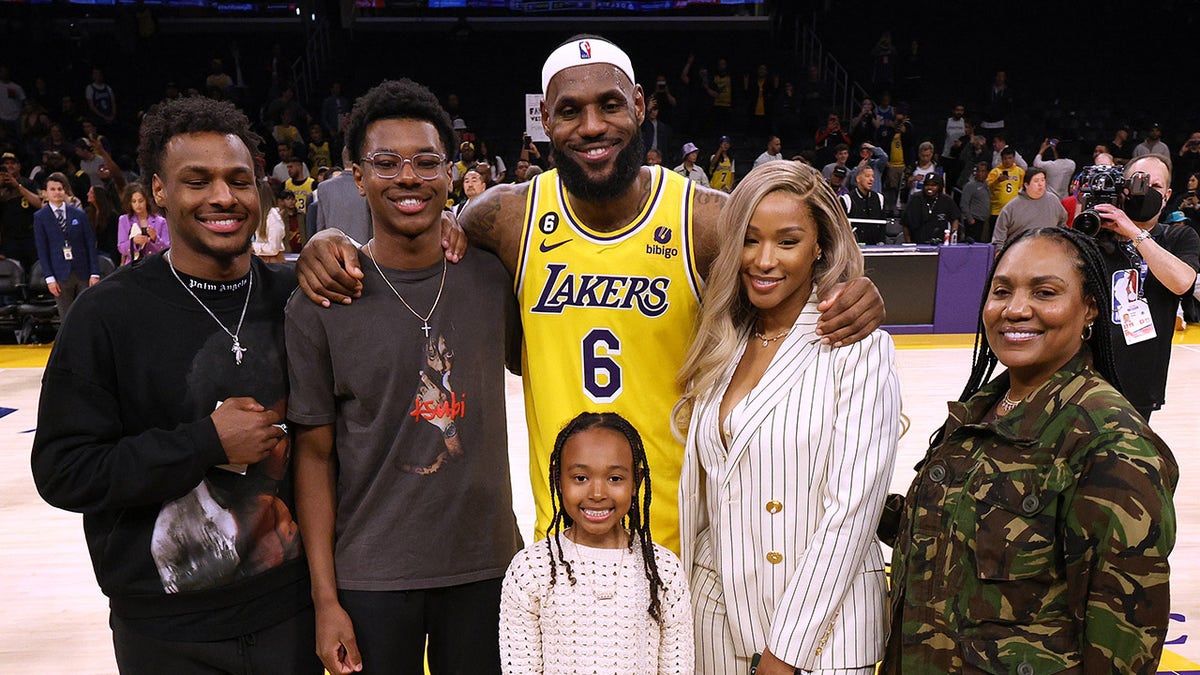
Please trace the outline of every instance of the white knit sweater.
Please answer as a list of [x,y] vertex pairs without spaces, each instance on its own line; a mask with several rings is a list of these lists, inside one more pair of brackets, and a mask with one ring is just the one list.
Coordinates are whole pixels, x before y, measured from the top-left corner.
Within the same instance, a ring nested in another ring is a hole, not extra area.
[[654,544],[658,572],[666,589],[659,592],[663,621],[660,627],[648,613],[649,589],[640,549],[599,549],[577,545],[560,535],[564,559],[570,560],[576,581],[572,586],[565,569],[560,563],[555,584],[550,583],[551,556],[543,539],[515,555],[503,582],[500,622],[500,647],[504,674],[582,675],[653,674],[690,675],[694,670],[693,626],[689,590],[679,559],[667,549]]

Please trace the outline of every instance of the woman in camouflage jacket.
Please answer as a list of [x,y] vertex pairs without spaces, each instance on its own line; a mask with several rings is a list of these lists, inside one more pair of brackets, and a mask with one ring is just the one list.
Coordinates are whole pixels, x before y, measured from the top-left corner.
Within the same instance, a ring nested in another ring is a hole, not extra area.
[[[906,497],[896,539],[892,570],[892,628],[881,673],[1154,673],[1162,650],[1169,614],[1168,557],[1176,537],[1172,497],[1179,471],[1170,450],[1118,392],[1106,328],[1091,329],[1093,320],[1108,321],[1109,291],[1103,264],[1091,239],[1072,230],[1047,228],[1024,233],[1001,251],[985,291],[972,375],[959,402],[952,402],[946,425],[936,433]],[[1008,371],[987,383],[998,360]]]

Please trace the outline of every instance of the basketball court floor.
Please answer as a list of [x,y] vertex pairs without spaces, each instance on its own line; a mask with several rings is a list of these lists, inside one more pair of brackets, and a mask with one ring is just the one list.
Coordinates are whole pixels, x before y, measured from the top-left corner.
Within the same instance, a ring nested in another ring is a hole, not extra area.
[[[84,543],[80,516],[48,507],[37,495],[30,476],[29,461],[42,369],[49,351],[48,347],[0,346],[0,649],[0,671],[82,675],[115,673],[106,601],[97,588]],[[1175,335],[1166,407],[1153,416],[1153,426],[1171,447],[1179,463],[1181,476],[1175,502],[1178,515],[1178,541],[1172,556],[1172,619],[1160,672],[1200,674],[1200,439],[1196,398],[1200,393],[1200,326]],[[904,492],[914,475],[912,468],[924,453],[927,437],[946,417],[945,401],[957,397],[970,370],[971,336],[897,336],[897,358],[905,412],[912,425],[901,441],[892,492]],[[520,380],[510,375],[508,385],[510,451],[516,513],[528,543],[534,517],[527,474],[526,435]]]

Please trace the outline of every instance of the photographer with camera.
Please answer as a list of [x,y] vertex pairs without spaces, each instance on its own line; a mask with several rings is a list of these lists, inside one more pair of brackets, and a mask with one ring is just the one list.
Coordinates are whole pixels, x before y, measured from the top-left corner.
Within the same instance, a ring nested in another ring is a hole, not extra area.
[[[1200,264],[1200,236],[1189,227],[1168,227],[1158,222],[1164,206],[1170,198],[1171,171],[1160,156],[1152,154],[1133,158],[1124,168],[1124,184],[1117,185],[1116,203],[1098,202],[1081,187],[1081,197],[1085,202],[1085,210],[1075,221],[1076,228],[1087,232],[1089,210],[1100,217],[1100,230],[1096,234],[1112,284],[1113,306],[1099,318],[1111,332],[1117,371],[1123,394],[1146,419],[1163,404],[1176,313],[1181,299],[1192,292]],[[1097,168],[1089,167],[1085,174]]]

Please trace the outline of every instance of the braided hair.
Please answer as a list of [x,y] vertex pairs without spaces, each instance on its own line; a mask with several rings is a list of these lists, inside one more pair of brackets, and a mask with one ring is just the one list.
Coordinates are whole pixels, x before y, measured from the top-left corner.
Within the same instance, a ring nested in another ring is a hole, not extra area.
[[[1036,237],[1056,239],[1072,247],[1076,253],[1076,266],[1083,279],[1082,291],[1085,297],[1094,300],[1102,316],[1111,303],[1111,290],[1109,285],[1107,269],[1096,241],[1091,237],[1076,230],[1056,226],[1028,230],[1007,242],[996,257],[983,289],[973,351],[972,368],[969,378],[958,400],[963,403],[983,388],[990,379],[999,360],[985,338],[983,311],[989,297],[996,268],[1006,253],[1019,242]],[[1093,368],[1118,391],[1124,393],[1118,377],[1110,332],[1107,326],[1100,325],[1093,330],[1087,342],[1093,356]],[[941,442],[945,428],[940,428],[930,437],[931,446]]]
[[568,439],[577,434],[592,429],[609,429],[624,436],[632,450],[634,481],[631,507],[623,523],[630,532],[628,547],[631,552],[636,540],[639,544],[642,556],[644,572],[651,588],[648,612],[655,621],[661,624],[663,620],[659,590],[666,590],[658,571],[650,525],[651,483],[649,468],[644,445],[640,435],[633,425],[621,415],[611,412],[583,412],[567,423],[557,436],[550,458],[549,476],[552,514],[546,541],[551,557],[551,585],[557,582],[557,569],[560,564],[564,567],[571,585],[576,583],[571,563],[564,557],[559,533],[575,524],[563,506],[561,479],[561,465],[563,449]]

